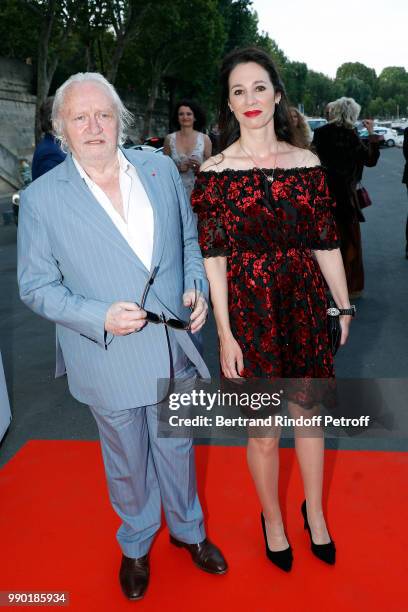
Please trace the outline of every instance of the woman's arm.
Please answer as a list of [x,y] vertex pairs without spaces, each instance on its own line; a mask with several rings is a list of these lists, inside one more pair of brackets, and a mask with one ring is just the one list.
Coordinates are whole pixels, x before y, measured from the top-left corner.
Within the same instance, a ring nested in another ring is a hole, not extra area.
[[[166,135],[163,145],[163,154],[172,157],[170,143],[170,135]],[[181,163],[172,158],[179,172],[181,173],[185,172],[189,169],[189,165],[185,162],[181,162]]]
[[169,139],[169,135],[166,135],[163,145],[163,154],[171,157],[171,152]]
[[228,378],[239,378],[244,366],[242,350],[233,336],[230,326],[228,307],[227,263],[227,258],[223,256],[205,258],[204,263],[207,276],[210,286],[210,292],[214,315],[216,323],[220,346],[220,361],[223,374]]
[[[339,309],[345,309],[350,308],[350,304],[346,279],[341,253],[339,248],[328,250],[315,250],[314,253],[319,266],[336,304]],[[340,318],[342,332],[340,345],[344,345],[346,343],[349,331],[349,328],[352,317],[349,315],[342,315]]]

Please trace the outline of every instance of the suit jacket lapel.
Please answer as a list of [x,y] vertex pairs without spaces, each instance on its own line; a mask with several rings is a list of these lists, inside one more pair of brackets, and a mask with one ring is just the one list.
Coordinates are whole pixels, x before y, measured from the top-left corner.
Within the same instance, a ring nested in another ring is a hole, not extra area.
[[129,159],[126,148],[121,150],[128,160],[136,169],[139,178],[147,194],[153,209],[154,221],[154,227],[153,248],[151,270],[158,265],[162,257],[166,236],[166,232],[168,217],[168,207],[166,203],[166,195],[164,189],[166,182],[161,172],[158,167],[154,162],[154,155],[150,158],[139,161],[133,156]]
[[[135,264],[142,268],[146,272],[146,267],[129,245],[103,208],[95,198],[75,167],[70,154],[60,166],[59,180],[68,182],[73,194],[66,197],[66,203],[87,221],[92,223],[93,227],[103,233],[105,238]],[[163,201],[163,189],[162,180],[158,172],[153,165],[147,164],[146,160],[135,163],[134,159],[128,159],[135,167],[142,184],[146,191],[153,209],[154,221],[154,232],[152,262],[151,269],[158,265],[162,255],[164,246],[165,231],[167,223],[168,210]],[[126,158],[126,150],[122,150]],[[152,179],[156,181],[150,181],[150,174]]]

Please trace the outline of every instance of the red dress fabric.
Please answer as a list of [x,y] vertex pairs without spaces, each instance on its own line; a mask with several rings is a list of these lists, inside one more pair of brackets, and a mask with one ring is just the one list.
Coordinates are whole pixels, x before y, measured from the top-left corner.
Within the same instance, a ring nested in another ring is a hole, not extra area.
[[[320,166],[307,168],[275,169],[273,183],[269,183],[259,169],[210,171],[202,172],[198,175],[191,199],[194,212],[198,215],[199,242],[204,257],[227,256],[228,299],[230,323],[233,335],[242,349],[244,361],[243,377],[281,378],[333,378],[333,360],[329,346],[326,317],[326,289],[324,280],[312,251],[338,248],[339,244],[333,212],[335,204],[328,190],[325,173]],[[273,171],[264,169],[265,175]]]

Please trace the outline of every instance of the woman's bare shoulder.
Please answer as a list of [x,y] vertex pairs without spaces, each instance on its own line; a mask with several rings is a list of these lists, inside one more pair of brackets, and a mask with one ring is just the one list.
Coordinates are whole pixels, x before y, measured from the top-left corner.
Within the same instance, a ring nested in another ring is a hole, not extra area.
[[204,162],[200,169],[200,170],[205,171],[211,170],[216,172],[220,172],[226,169],[235,168],[237,160],[237,147],[235,142],[229,146],[220,153],[211,157]]
[[224,157],[222,153],[210,157],[206,160],[203,163],[200,167],[200,171],[202,172],[209,171],[219,171],[223,168],[220,167],[223,161]]

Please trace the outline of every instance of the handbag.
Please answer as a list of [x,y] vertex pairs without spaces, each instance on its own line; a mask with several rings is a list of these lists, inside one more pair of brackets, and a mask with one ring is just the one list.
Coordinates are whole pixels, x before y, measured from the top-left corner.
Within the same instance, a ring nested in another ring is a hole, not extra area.
[[359,207],[361,209],[367,208],[367,207],[372,205],[372,201],[365,187],[364,187],[360,184],[356,191]]
[[332,309],[336,309],[338,313],[338,310],[336,304],[332,298],[328,298],[327,309],[327,325],[329,344],[333,356],[335,355],[340,345],[341,335],[341,331],[340,318],[338,314],[331,314]]

